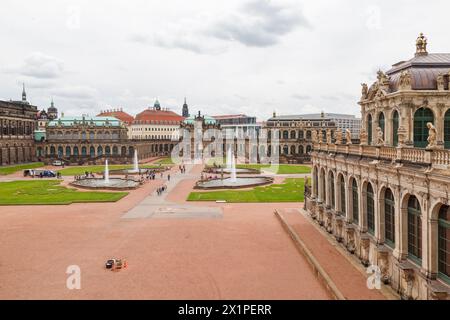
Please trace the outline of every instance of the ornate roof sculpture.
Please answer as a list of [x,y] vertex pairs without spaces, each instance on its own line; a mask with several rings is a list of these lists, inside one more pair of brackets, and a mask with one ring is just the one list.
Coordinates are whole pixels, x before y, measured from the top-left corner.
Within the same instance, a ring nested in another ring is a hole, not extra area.
[[373,99],[376,95],[381,96],[381,95],[396,92],[402,90],[448,90],[448,84],[450,72],[450,53],[428,53],[427,48],[428,41],[426,37],[421,33],[416,41],[416,52],[414,57],[409,60],[399,62],[393,65],[391,69],[384,73],[381,71],[378,72],[377,80],[369,89],[366,84],[362,84],[361,100],[369,99]]
[[58,119],[50,121],[48,124],[49,127],[71,127],[81,125],[89,126],[104,127],[102,126],[111,127],[121,127],[122,123],[119,119],[112,117],[89,117],[85,116],[79,117],[64,117],[64,116]]

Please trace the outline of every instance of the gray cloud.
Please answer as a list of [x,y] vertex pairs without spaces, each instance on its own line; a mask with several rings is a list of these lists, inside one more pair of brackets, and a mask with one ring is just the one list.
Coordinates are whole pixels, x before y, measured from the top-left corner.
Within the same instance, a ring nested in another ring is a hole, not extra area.
[[309,27],[309,23],[303,15],[301,11],[294,7],[277,5],[267,0],[255,0],[245,4],[240,8],[239,12],[225,17],[220,21],[211,26],[207,33],[222,40],[231,41],[236,41],[244,45],[252,47],[265,47],[274,45],[278,43],[280,38],[292,31],[298,26]]
[[299,100],[307,100],[311,99],[311,96],[307,95],[298,94],[294,94],[293,93],[292,98]]
[[61,97],[75,99],[84,100],[88,100],[93,99],[97,95],[97,91],[95,89],[85,86],[64,86],[66,87],[56,88],[49,91],[53,95]]
[[34,52],[25,59],[23,66],[17,69],[17,72],[25,76],[36,78],[48,79],[57,78],[62,76],[64,72],[64,67],[63,62],[56,58],[39,52]]

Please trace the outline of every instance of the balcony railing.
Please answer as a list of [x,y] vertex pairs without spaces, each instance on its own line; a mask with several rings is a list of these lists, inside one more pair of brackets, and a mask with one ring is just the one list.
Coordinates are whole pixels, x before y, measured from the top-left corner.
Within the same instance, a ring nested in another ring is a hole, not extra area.
[[414,148],[381,146],[355,145],[342,145],[318,143],[314,144],[314,151],[358,156],[401,163],[402,162],[424,164],[435,166],[450,166],[450,150],[439,149],[431,150]]

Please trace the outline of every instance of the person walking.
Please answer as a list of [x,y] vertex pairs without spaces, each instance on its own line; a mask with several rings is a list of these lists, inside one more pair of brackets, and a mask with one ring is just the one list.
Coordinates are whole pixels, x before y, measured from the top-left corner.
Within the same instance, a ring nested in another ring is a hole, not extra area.
[[171,177],[170,174],[168,174],[168,180],[169,182]]

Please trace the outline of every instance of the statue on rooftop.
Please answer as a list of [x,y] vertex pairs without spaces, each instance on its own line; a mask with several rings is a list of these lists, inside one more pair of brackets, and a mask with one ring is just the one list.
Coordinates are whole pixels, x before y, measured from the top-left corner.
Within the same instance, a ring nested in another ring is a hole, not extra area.
[[342,130],[338,129],[337,129],[335,133],[335,144],[342,144],[343,134],[342,135]]
[[383,130],[379,127],[378,126],[376,130],[377,134],[377,141],[376,145],[380,146],[384,145],[384,135]]
[[444,78],[443,74],[439,73],[436,79],[437,85],[437,90],[444,90],[445,82],[444,83]]
[[347,145],[351,145],[352,143],[351,135],[351,131],[348,129],[346,129],[345,138],[346,136],[346,143]]
[[436,148],[437,145],[436,140],[436,134],[437,134],[435,126],[430,122],[427,123],[427,128],[429,129],[428,140],[427,138],[428,144],[426,148],[427,149],[432,149]]
[[363,100],[367,98],[368,92],[368,85],[366,83],[362,83],[361,86],[362,86],[361,93],[361,100]]
[[400,89],[410,90],[411,88],[411,75],[409,71],[404,71],[400,73],[399,84]]
[[416,56],[419,55],[426,55],[428,54],[427,49],[427,39],[422,32],[420,34],[416,41]]
[[363,145],[367,145],[368,143],[368,136],[366,130],[364,126],[362,126],[360,132],[360,144]]

